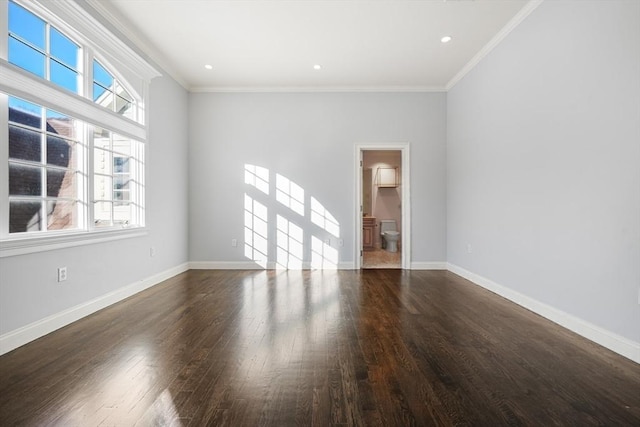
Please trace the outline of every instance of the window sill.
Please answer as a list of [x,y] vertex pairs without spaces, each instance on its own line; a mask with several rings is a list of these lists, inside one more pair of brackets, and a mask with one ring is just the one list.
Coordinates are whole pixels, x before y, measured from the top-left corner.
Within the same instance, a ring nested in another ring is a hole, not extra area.
[[83,232],[74,233],[65,235],[28,237],[17,239],[9,239],[0,241],[0,258],[15,256],[79,246],[137,237],[148,235],[148,229],[144,227],[137,227],[128,229],[106,230]]

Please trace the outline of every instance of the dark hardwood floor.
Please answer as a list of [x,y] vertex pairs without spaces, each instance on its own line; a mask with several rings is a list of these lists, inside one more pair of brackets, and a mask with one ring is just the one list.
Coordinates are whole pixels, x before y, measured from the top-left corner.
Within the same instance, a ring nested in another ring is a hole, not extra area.
[[385,426],[434,425],[498,426],[503,425],[640,426],[640,366],[470,283],[452,273],[435,271],[368,270],[361,271],[190,271],[0,357],[0,425],[120,426],[185,425],[276,426],[305,425],[378,425]]

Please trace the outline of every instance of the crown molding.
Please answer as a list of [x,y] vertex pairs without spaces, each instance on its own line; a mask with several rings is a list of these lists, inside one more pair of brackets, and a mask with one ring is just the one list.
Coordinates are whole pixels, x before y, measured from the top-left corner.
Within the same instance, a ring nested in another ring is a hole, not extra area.
[[101,23],[78,3],[73,1],[61,2],[56,2],[41,0],[21,0],[17,2],[27,5],[27,7],[46,19],[52,21],[62,29],[98,51],[116,61],[118,67],[125,67],[133,71],[147,81],[161,74],[143,58],[120,39],[114,35]]
[[348,93],[361,92],[365,93],[386,92],[424,93],[429,92],[446,92],[446,87],[416,86],[326,86],[328,87],[319,86],[217,86],[205,87],[198,86],[189,88],[189,91],[193,93],[337,93]]
[[179,84],[188,91],[189,86],[186,80],[175,69],[167,58],[144,37],[133,29],[136,27],[130,23],[122,14],[117,11],[107,2],[103,0],[82,0],[87,4],[112,25],[133,44],[147,55]]
[[532,13],[545,0],[531,0],[491,39],[469,62],[467,62],[463,67],[447,84],[445,88],[447,92],[451,89],[471,71],[486,56],[506,38],[508,34],[512,31]]

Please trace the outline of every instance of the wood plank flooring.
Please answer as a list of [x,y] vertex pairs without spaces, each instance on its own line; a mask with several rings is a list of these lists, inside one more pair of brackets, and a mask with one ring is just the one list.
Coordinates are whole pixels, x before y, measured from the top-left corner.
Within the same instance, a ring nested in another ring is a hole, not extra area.
[[0,357],[0,425],[119,426],[202,426],[206,425],[255,426],[333,425],[406,426],[597,425],[640,426],[640,366],[468,282],[452,273],[441,271],[366,270],[360,271],[190,271]]

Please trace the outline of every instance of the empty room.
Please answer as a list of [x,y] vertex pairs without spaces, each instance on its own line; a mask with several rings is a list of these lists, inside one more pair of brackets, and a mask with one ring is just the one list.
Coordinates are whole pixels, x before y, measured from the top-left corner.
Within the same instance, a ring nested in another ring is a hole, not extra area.
[[257,426],[640,425],[640,0],[0,0],[0,405],[0,426]]

